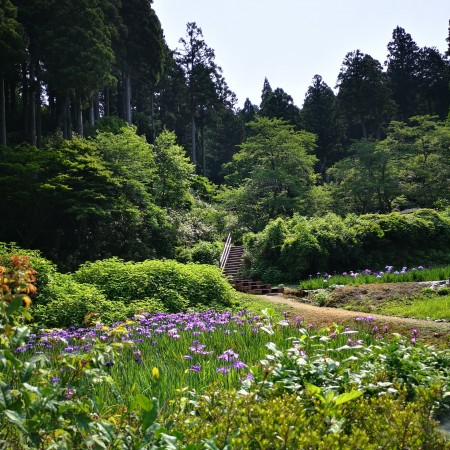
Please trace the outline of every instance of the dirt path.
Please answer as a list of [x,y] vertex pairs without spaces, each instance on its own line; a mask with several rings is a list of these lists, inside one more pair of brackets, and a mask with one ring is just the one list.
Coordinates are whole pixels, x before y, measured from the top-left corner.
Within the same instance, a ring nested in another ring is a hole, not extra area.
[[377,324],[382,325],[387,324],[395,327],[400,330],[409,330],[416,328],[420,330],[424,336],[440,340],[441,344],[450,343],[450,323],[397,317],[377,314],[372,314],[346,310],[337,308],[323,307],[314,306],[310,304],[300,302],[298,298],[281,295],[273,296],[261,296],[270,302],[282,305],[286,305],[286,310],[288,313],[302,316],[305,322],[320,326],[326,326],[334,323],[347,324],[354,322],[357,317],[373,317]]

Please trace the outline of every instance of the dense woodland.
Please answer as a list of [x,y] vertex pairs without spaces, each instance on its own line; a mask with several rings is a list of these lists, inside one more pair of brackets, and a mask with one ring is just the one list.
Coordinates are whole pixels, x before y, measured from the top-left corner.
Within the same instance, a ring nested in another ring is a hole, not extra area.
[[[241,109],[197,23],[188,23],[178,49],[168,49],[161,24],[149,0],[83,0],[76,2],[68,0],[0,1],[0,190],[1,194],[0,241],[15,242],[26,248],[38,248],[68,271],[85,261],[114,256],[137,261],[157,257],[210,262],[217,256],[217,243],[230,231],[238,241],[248,232],[259,233],[274,219],[298,216],[321,217],[331,212],[343,217],[349,214],[387,213],[418,208],[444,210],[450,206],[450,48],[444,56],[434,47],[419,47],[405,29],[396,26],[386,50],[386,61],[378,61],[358,50],[348,51],[336,73],[336,92],[317,74],[313,79],[301,107],[280,87],[272,88],[268,79],[262,80],[261,104],[255,106],[247,99]],[[450,41],[443,29],[442,40]]]

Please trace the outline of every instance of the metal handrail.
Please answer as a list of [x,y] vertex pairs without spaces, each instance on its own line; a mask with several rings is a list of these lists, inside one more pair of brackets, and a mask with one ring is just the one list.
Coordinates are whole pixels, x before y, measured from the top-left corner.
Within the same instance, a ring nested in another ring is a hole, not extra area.
[[230,252],[231,246],[231,234],[228,234],[223,251],[220,259],[220,263],[219,264],[220,268],[224,268],[226,264]]

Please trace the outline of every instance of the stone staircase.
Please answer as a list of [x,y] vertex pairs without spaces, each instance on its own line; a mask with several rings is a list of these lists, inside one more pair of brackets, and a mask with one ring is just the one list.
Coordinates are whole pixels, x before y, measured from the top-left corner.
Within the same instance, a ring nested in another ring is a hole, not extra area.
[[268,295],[282,293],[284,289],[280,288],[275,288],[268,284],[262,283],[261,281],[257,281],[250,279],[235,278],[237,279],[230,279],[229,282],[237,291],[249,294],[260,295]]
[[223,272],[227,277],[236,278],[236,277],[240,270],[242,265],[242,259],[244,252],[244,246],[237,246],[231,245],[228,257],[223,268]]
[[276,294],[282,292],[282,289],[278,288],[274,288],[269,284],[265,284],[261,282],[250,279],[239,278],[238,274],[239,274],[242,264],[242,259],[244,252],[243,246],[239,246],[231,245],[229,248],[228,254],[223,267],[223,273],[228,279],[231,285],[238,291],[245,293],[259,295],[265,295]]

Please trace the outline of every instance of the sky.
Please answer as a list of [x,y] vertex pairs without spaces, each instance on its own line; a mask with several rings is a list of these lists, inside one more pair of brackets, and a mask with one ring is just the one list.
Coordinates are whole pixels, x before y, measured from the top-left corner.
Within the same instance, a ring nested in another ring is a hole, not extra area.
[[187,22],[195,22],[202,30],[205,43],[215,51],[215,61],[223,70],[223,75],[230,89],[237,95],[239,108],[247,97],[256,105],[260,104],[264,78],[267,77],[272,89],[281,88],[294,99],[295,104],[301,107],[314,75],[319,74],[327,85],[334,89],[340,68],[346,54],[358,49],[383,63],[386,59],[388,42],[392,39],[392,32],[398,26],[402,27],[420,47],[437,47],[442,53],[446,52],[450,11],[450,1],[444,0],[273,0],[153,0],[153,7],[161,22],[167,44],[171,49],[180,48],[179,39],[185,36]]

